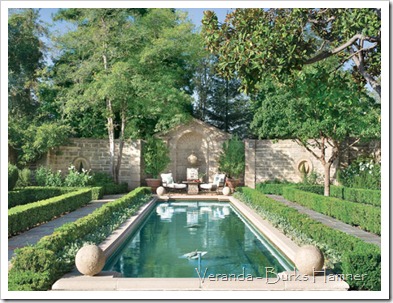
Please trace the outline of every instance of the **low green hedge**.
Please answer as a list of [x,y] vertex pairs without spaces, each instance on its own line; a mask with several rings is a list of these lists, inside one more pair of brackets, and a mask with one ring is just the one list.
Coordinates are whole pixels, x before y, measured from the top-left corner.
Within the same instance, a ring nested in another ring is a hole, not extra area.
[[99,186],[94,188],[89,188],[81,189],[55,197],[44,200],[31,203],[24,205],[19,205],[8,210],[8,235],[11,236],[26,230],[44,222],[52,220],[55,217],[74,210],[86,204],[92,200],[98,199],[101,195],[102,190]]
[[48,290],[52,284],[64,274],[69,271],[74,267],[74,261],[76,253],[85,243],[90,242],[98,244],[103,241],[106,237],[132,214],[136,212],[146,201],[143,197],[150,196],[151,192],[150,188],[138,188],[124,196],[112,202],[107,203],[90,214],[71,223],[66,224],[56,229],[54,233],[48,236],[43,237],[36,245],[16,250],[16,255],[12,260],[12,267],[8,274],[9,285],[8,286],[10,291],[23,290]]
[[321,223],[314,220],[305,214],[301,214],[297,210],[276,201],[253,189],[243,187],[238,189],[241,199],[250,204],[257,212],[269,214],[276,219],[275,226],[281,225],[282,232],[287,233],[290,228],[305,236],[312,239],[321,246],[325,246],[329,250],[333,250],[339,253],[340,259],[335,266],[336,273],[350,274],[354,275],[359,274],[367,274],[366,278],[362,281],[356,281],[348,280],[351,289],[364,290],[381,290],[381,251],[379,247],[375,245],[367,243],[353,236],[326,226]]
[[364,189],[354,188],[344,187],[343,190],[343,199],[355,202],[374,205],[375,206],[381,206],[381,191],[379,190],[374,190]]
[[300,190],[300,189],[292,187],[287,187],[283,189],[283,196],[287,199],[294,202],[323,214],[333,217],[341,221],[354,226],[359,226],[361,229],[375,233],[379,235],[381,234],[381,213],[380,208],[369,205],[352,202],[332,197],[327,197],[317,194]]
[[259,183],[257,184],[256,185],[256,189],[265,194],[272,194],[279,195],[283,195],[283,188],[285,187],[292,186],[296,186],[296,184],[286,183]]
[[17,189],[13,191],[8,191],[8,209],[19,205],[23,205],[34,202],[47,199],[67,193],[75,191],[75,188],[55,187],[42,187],[37,186],[33,187],[28,187]]
[[[353,202],[372,205],[377,206],[381,205],[381,190],[373,190],[353,188],[337,186],[330,186],[330,196]],[[295,187],[301,190],[318,194],[323,195],[324,193],[324,187],[319,185],[298,185]]]
[[119,184],[111,183],[112,184],[108,184],[102,185],[103,189],[103,193],[106,195],[117,194],[125,193],[128,192],[128,185],[127,183],[123,183]]

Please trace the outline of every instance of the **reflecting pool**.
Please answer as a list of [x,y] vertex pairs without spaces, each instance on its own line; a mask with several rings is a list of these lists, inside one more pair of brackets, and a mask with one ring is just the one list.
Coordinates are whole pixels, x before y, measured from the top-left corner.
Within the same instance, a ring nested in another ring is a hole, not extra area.
[[108,261],[104,270],[121,272],[124,277],[198,277],[198,270],[201,276],[205,273],[206,277],[211,274],[239,275],[243,274],[255,277],[266,277],[266,268],[273,268],[276,273],[293,269],[293,265],[272,245],[244,218],[229,203],[219,202],[200,202],[177,201],[166,203],[158,203],[142,225],[134,232]]

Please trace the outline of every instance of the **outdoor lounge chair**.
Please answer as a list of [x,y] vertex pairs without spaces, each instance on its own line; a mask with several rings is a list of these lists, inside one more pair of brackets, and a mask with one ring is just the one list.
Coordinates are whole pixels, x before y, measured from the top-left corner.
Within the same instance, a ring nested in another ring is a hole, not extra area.
[[166,174],[161,174],[162,184],[162,186],[168,190],[168,191],[173,190],[181,190],[186,189],[187,185],[186,184],[176,183],[174,182],[173,178],[172,173],[168,173]]
[[221,190],[222,192],[222,189],[225,185],[225,181],[226,175],[224,174],[215,174],[213,178],[213,182],[212,183],[208,183],[200,184],[200,189],[207,191],[214,191],[218,192]]

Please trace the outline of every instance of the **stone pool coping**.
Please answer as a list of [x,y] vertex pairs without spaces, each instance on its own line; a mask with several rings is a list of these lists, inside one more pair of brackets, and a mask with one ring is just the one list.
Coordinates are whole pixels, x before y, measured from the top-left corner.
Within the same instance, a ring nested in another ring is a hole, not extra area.
[[[122,278],[118,272],[103,272],[93,277],[81,275],[76,269],[54,283],[51,290],[58,291],[163,291],[185,291],[189,290],[196,291],[206,290],[211,291],[226,291],[230,290],[245,291],[265,290],[288,291],[292,290],[307,291],[311,290],[328,291],[345,291],[349,289],[349,285],[343,280],[331,278],[324,274],[316,276],[303,276],[298,272],[288,272],[276,278],[264,278],[247,276],[243,277],[238,275],[230,279],[218,276],[208,278],[208,273],[202,284],[203,272],[200,278]],[[288,258],[294,263],[296,252],[300,247],[275,228],[267,221],[263,219],[249,207],[242,202],[231,196],[203,195],[188,196],[171,194],[154,198],[145,205],[134,215],[128,219],[103,242],[99,245],[108,257],[120,246],[122,242],[139,224],[146,217],[157,202],[173,200],[196,200],[200,201],[207,200],[215,200],[221,202],[229,202],[240,212]]]

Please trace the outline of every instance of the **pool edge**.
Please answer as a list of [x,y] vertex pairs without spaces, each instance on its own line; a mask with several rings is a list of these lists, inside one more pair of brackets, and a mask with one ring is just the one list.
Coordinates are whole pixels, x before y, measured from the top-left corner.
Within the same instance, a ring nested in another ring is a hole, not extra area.
[[[230,290],[239,291],[253,291],[257,290],[264,291],[311,291],[315,290],[322,291],[345,291],[349,289],[349,285],[343,281],[335,281],[326,283],[324,276],[316,276],[314,281],[287,281],[277,278],[276,283],[270,283],[266,278],[249,281],[240,281],[206,280],[203,284],[199,278],[127,278],[119,277],[117,272],[102,272],[95,276],[82,276],[76,269],[55,282],[52,287],[52,291],[168,291],[172,290],[181,291],[226,291]],[[275,246],[289,259],[294,263],[294,257],[299,246],[274,227],[267,221],[261,218],[256,212],[239,200],[231,196],[182,196],[172,195],[159,197],[155,196],[134,215],[128,219],[105,240],[99,246],[103,249],[106,256],[110,256],[121,244],[124,239],[137,228],[139,224],[149,213],[152,207],[158,202],[163,201],[184,199],[191,200],[216,200],[220,202],[230,202],[233,206],[252,222],[253,225]],[[296,272],[289,272],[289,275],[296,276]]]

